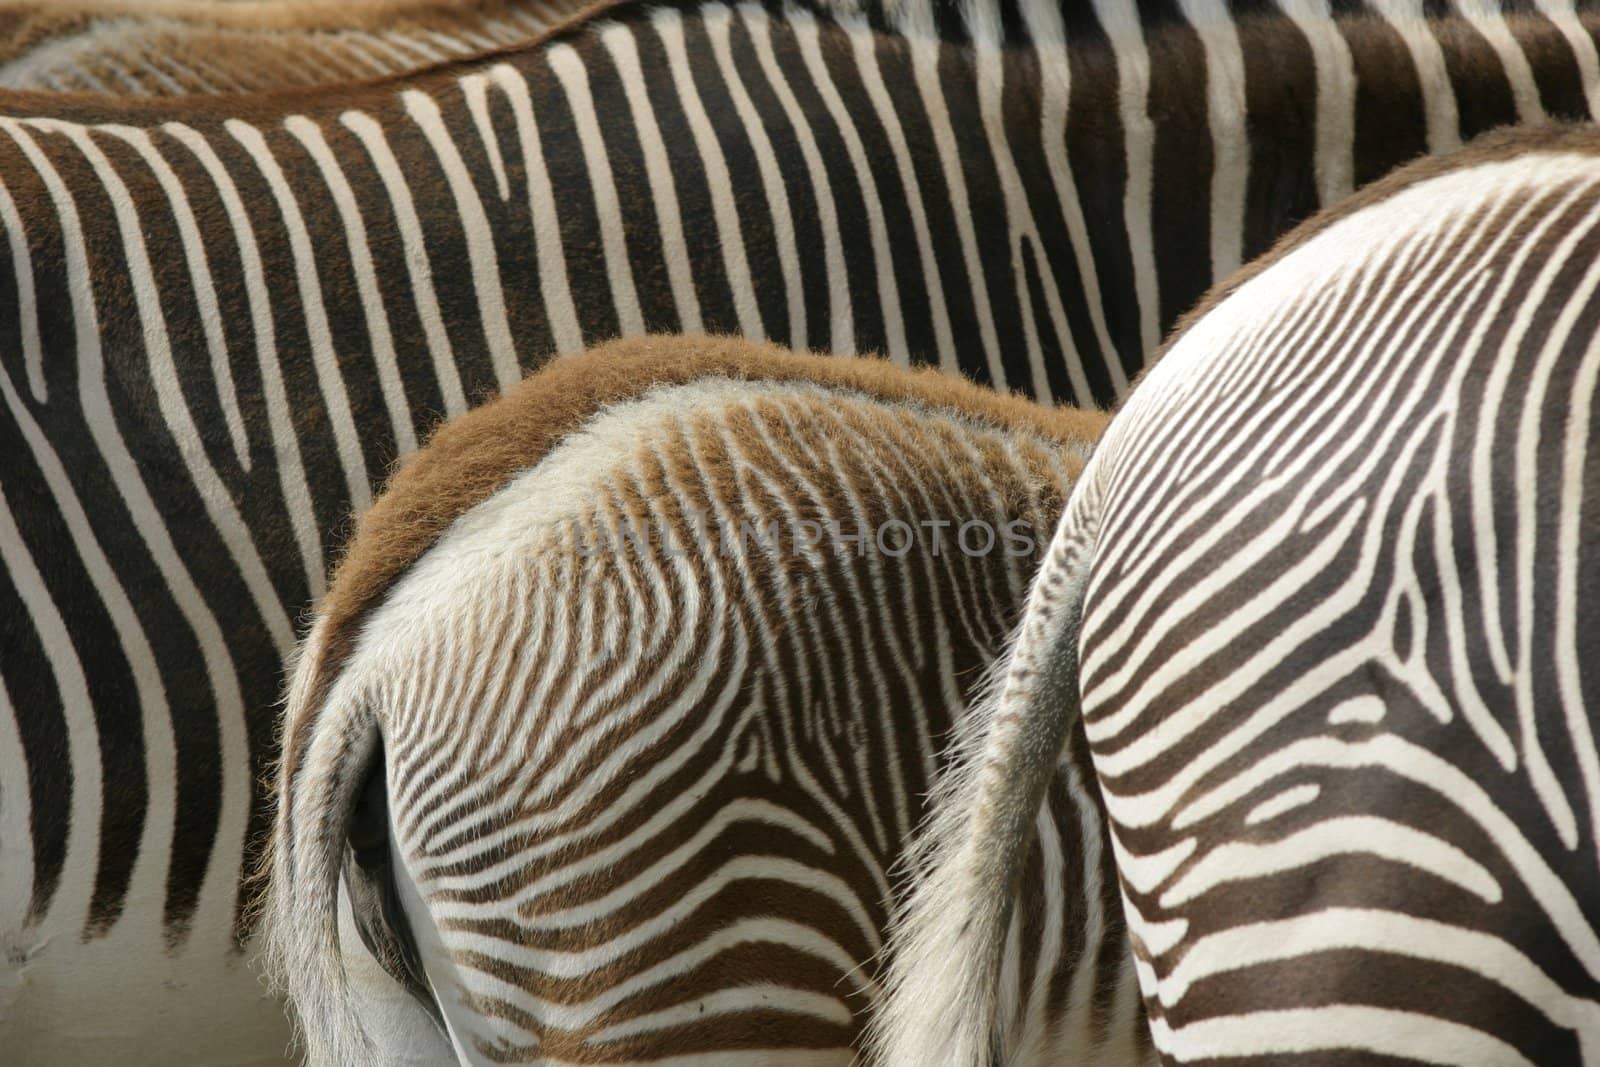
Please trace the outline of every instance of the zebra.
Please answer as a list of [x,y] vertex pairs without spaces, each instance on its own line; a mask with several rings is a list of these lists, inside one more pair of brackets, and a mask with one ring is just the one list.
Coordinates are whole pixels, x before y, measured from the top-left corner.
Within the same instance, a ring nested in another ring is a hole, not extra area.
[[890,950],[897,973],[877,1035],[885,1063],[987,1063],[999,932],[1032,816],[1069,719],[1085,730],[1107,809],[1126,916],[1155,1045],[1164,1061],[1600,1063],[1600,871],[1597,867],[1596,625],[1584,594],[1595,589],[1600,396],[1600,136],[1592,127],[1494,134],[1459,154],[1405,169],[1293,233],[1269,257],[1207,299],[1114,419],[1057,528],[1001,680],[991,691],[924,856],[923,877]]
[[[500,399],[441,429],[362,519],[296,666],[286,710],[266,935],[316,1065],[389,1062],[341,978],[337,893],[342,870],[368,941],[440,1016],[462,1063],[849,1063],[872,995],[893,863],[914,829],[947,732],[1016,618],[1035,562],[1033,532],[1050,530],[1106,416],[999,396],[935,371],[799,354],[738,339],[673,337],[623,341],[553,362]],[[1120,929],[1105,916],[1115,905],[1098,811],[1070,772],[1047,802],[1035,879],[1074,889],[1031,919],[1013,997],[1018,1018],[1045,1020],[1059,998],[1077,1009],[1051,1036],[1103,1064],[1142,1062],[1149,1045]]]
[[168,0],[159,4],[129,0],[10,0],[0,4],[0,88],[145,96],[266,91],[377,79],[521,43],[540,35],[579,9],[564,0],[380,0],[357,5],[319,1],[290,7],[237,4],[228,0]]
[[531,46],[377,85],[304,93],[154,101],[21,95],[0,97],[0,751],[8,798],[0,825],[0,1038],[35,1063],[77,1063],[138,1050],[152,1061],[220,1059],[217,1019],[234,1019],[231,1044],[277,1052],[282,1022],[248,970],[256,890],[244,875],[265,832],[279,676],[350,513],[366,509],[383,474],[440,420],[515,382],[552,355],[643,332],[728,333],[813,350],[932,365],[1047,402],[1108,403],[1123,392],[1166,326],[1206,288],[1310,211],[1406,160],[1496,124],[1591,116],[1599,82],[1588,3],[1502,11],[1477,2],[1426,17],[1399,1],[1319,16],[1300,1],[1239,16],[1200,0],[1143,13],[1132,1],[822,5],[678,2],[611,5]]

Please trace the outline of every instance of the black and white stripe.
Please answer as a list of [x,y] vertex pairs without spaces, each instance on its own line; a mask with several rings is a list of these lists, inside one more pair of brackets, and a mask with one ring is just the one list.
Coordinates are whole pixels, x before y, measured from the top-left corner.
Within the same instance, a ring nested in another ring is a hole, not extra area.
[[841,14],[782,5],[624,5],[533,50],[373,89],[175,104],[9,97],[0,124],[0,388],[7,573],[0,585],[0,679],[10,706],[7,781],[25,809],[26,884],[4,894],[24,942],[103,943],[114,930],[173,954],[222,952],[250,936],[242,855],[265,827],[261,773],[273,754],[272,707],[295,621],[322,590],[324,562],[389,466],[434,424],[558,353],[628,331],[706,329],[941,366],[1045,399],[1111,401],[1163,332],[1219,272],[1258,252],[1300,216],[1401,161],[1497,123],[1586,115],[1600,83],[1588,17],[1557,6],[1422,18],[1395,2],[1339,15],[1193,2],[1141,12],[1125,0],[1092,4],[913,4]]
[[[1052,524],[1101,419],[1080,414],[1007,420],[939,394],[944,380],[871,365],[871,392],[819,375],[767,378],[801,361],[732,340],[654,339],[649,353],[613,348],[581,357],[602,375],[659,374],[664,357],[686,364],[713,349],[736,359],[589,409],[566,433],[495,476],[500,488],[439,524],[445,531],[357,618],[336,607],[318,618],[290,691],[267,924],[269,947],[301,1021],[312,1063],[345,1066],[385,1060],[390,1036],[340,978],[335,915],[341,865],[360,921],[389,933],[417,963],[393,968],[438,1009],[462,1063],[852,1063],[871,1003],[895,868],[918,823],[946,738],[1017,613],[1036,559],[1032,531]],[[1075,775],[1050,800],[1034,865],[1040,905],[1019,928],[1006,1001],[1037,1048],[1130,1063],[1148,1047],[1115,902],[1101,816]],[[412,468],[483,483],[482,463],[503,463],[508,436],[539,440],[543,407],[572,399],[564,378],[542,375],[458,424]],[[414,480],[395,489],[412,502],[373,513],[352,545],[352,561],[379,557],[421,500]],[[369,581],[359,561],[340,571],[330,603]],[[393,893],[403,917],[367,903]]]
[[[1600,138],[1581,130],[1496,138],[1452,164],[1400,176],[1376,201],[1328,220],[1214,303],[1181,335],[1113,422],[1064,516],[987,719],[983,751],[952,789],[961,808],[942,824],[937,859],[903,930],[902,981],[884,1019],[889,1063],[909,1063],[946,1034],[914,1032],[944,1008],[975,1064],[987,1029],[981,1008],[1020,843],[1064,729],[1083,731],[1106,802],[1129,928],[1156,1047],[1166,1060],[1572,1064],[1600,1062],[1600,755],[1593,732],[1600,701],[1594,609],[1600,428]],[[935,950],[947,951],[961,980],[947,985],[917,972]]]

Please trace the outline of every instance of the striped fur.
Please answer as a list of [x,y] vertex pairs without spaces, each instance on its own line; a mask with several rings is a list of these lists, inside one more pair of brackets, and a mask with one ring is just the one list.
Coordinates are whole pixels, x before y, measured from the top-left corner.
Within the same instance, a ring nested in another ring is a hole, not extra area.
[[[1399,3],[1331,15],[1266,7],[1234,20],[1220,5],[1049,4],[705,5],[619,4],[532,47],[382,85],[299,94],[144,102],[9,94],[0,103],[0,545],[0,764],[10,785],[0,835],[21,862],[0,864],[0,996],[12,997],[3,1038],[37,1063],[121,1055],[136,1033],[159,1063],[205,1039],[232,1005],[277,1037],[241,956],[250,949],[252,893],[240,876],[267,823],[262,773],[275,754],[272,710],[284,661],[348,518],[429,428],[559,353],[645,330],[732,333],[837,353],[880,351],[1049,399],[1109,402],[1124,389],[1163,330],[1210,282],[1315,208],[1404,160],[1496,123],[1588,115],[1598,80],[1587,6],[1408,18]],[[168,997],[166,981],[202,991]]]
[[373,80],[523,43],[574,14],[581,5],[561,0],[273,0],[5,0],[0,3],[0,88],[162,97],[188,94],[255,92]]
[[[1313,225],[1197,315],[1117,416],[1062,518],[995,699],[981,706],[982,755],[965,766],[926,877],[893,944],[897,979],[879,1030],[886,1063],[919,1063],[954,1030],[972,1050],[993,1030],[984,1008],[1030,818],[1065,728],[1085,728],[1108,809],[1127,918],[1156,1045],[1166,1060],[1591,1064],[1600,1062],[1600,754],[1595,745],[1600,630],[1587,594],[1595,588],[1600,309],[1600,135],[1585,129],[1497,136],[1445,163],[1398,175],[1355,208]],[[931,952],[952,954],[960,981],[944,984],[918,970]]]
[[[792,355],[749,343],[688,339],[617,345],[560,363],[452,427],[409,468],[361,531],[300,662],[287,712],[268,937],[318,1065],[371,1063],[370,1036],[342,994],[333,905],[351,817],[369,775],[385,788],[393,842],[363,841],[357,851],[390,851],[427,976],[465,1062],[848,1062],[871,1000],[893,869],[914,827],[949,730],[1015,616],[1035,560],[1031,535],[1052,523],[1104,417],[1030,408],[928,372]],[[1102,824],[1072,770],[1042,820],[1050,840],[1033,861],[1041,901],[1010,1004],[1019,1017],[1053,1018],[1062,1002],[1083,1005],[1074,1032],[1053,1035],[1076,1052],[1115,1062],[1135,1051],[1138,1015],[1091,1020],[1090,1003],[1113,1007],[1126,972],[1116,925],[1104,922]],[[455,476],[483,489],[442,499],[427,484]],[[347,580],[367,607],[350,613]],[[392,576],[381,592],[370,589],[373,571]],[[419,524],[436,535],[425,545],[411,539]]]

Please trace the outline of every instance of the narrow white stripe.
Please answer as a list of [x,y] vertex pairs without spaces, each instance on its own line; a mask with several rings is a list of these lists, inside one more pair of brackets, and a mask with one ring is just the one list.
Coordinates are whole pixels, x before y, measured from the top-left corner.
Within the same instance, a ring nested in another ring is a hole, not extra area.
[[665,49],[674,84],[707,179],[725,269],[741,334],[748,339],[758,340],[766,338],[754,289],[737,207],[733,194],[736,187],[713,126],[700,98],[687,52],[681,11],[660,8],[651,15],[651,22]]
[[723,78],[754,152],[777,247],[780,268],[784,279],[789,319],[786,345],[803,350],[809,346],[801,269],[790,203],[774,150],[766,131],[763,117],[755,108],[733,59],[730,38],[732,9],[719,4],[704,8],[702,19]]
[[1139,310],[1141,352],[1148,359],[1160,342],[1160,294],[1154,256],[1154,235],[1151,209],[1155,133],[1148,111],[1150,61],[1137,11],[1123,0],[1093,0],[1096,15],[1107,33],[1115,56],[1118,75],[1118,108],[1124,137],[1127,180],[1123,201],[1124,221],[1133,268],[1135,295]]
[[417,90],[408,90],[401,95],[408,114],[424,134],[435,152],[448,181],[465,238],[484,335],[501,390],[508,389],[522,378],[515,345],[507,318],[495,244],[481,201],[456,147],[450,130],[443,121],[439,107],[433,98]]
[[583,348],[583,339],[569,283],[559,225],[555,212],[555,197],[546,165],[528,85],[522,74],[508,64],[499,64],[489,72],[491,79],[500,87],[510,102],[517,126],[520,148],[525,162],[530,210],[533,219],[542,297],[556,351],[561,354],[575,352]]
[[796,10],[788,17],[814,88],[821,97],[843,141],[864,202],[877,279],[878,296],[884,324],[887,356],[903,366],[909,363],[909,351],[905,337],[903,317],[879,194],[860,137],[823,61],[820,43],[820,26],[815,16],[808,11]]
[[192,66],[181,61],[176,55],[169,53],[164,56],[162,61],[175,77],[175,81],[185,93],[219,91],[220,83],[210,79]]
[[219,403],[224,415],[241,469],[248,472],[252,467],[247,436],[239,406],[216,293],[204,244],[188,197],[171,168],[153,145],[146,131],[126,126],[113,125],[97,127],[99,131],[118,137],[136,149],[161,184],[177,223],[211,365]]
[[191,55],[191,61],[198,63],[199,69],[192,71],[194,85],[186,91],[192,92],[201,85],[209,85],[209,91],[220,92],[249,92],[253,88],[242,81],[230,71],[210,61],[197,59]]
[[295,197],[260,131],[236,118],[226,121],[225,128],[249,153],[271,189],[287,234],[293,259],[302,315],[311,347],[314,367],[353,509],[361,513],[371,506],[372,494],[346,388],[340,371],[322,295],[309,233]]
[[[1095,1008],[1106,979],[1099,972],[1097,947],[1104,944],[1110,932],[1102,898],[1103,884],[1102,880],[1105,826],[1100,814],[1097,781],[1086,782],[1067,752],[1058,763],[1057,777],[1065,780],[1072,809],[1078,819],[1078,835],[1082,852],[1077,856],[1079,889],[1083,909],[1081,943],[1086,949],[1073,965],[1067,1014],[1068,1034],[1080,1034],[1083,1048],[1089,1048],[1104,1023]],[[1124,936],[1120,931],[1112,935],[1120,939]]]
[[1572,49],[1578,65],[1591,119],[1600,119],[1600,60],[1594,39],[1574,10],[1571,0],[1535,0],[1535,7],[1554,23]]
[[[373,77],[383,77],[393,72],[396,68],[387,60],[375,53],[373,49],[384,47],[368,34],[347,36],[343,41],[343,55],[359,58],[366,64]],[[334,41],[322,45],[323,55],[335,57],[331,61],[337,65],[337,54],[334,50]]]
[[460,375],[433,283],[433,274],[421,225],[409,187],[389,146],[381,126],[367,114],[348,110],[340,116],[340,122],[362,142],[383,184],[393,209],[402,244],[414,304],[423,329],[446,414],[451,417],[464,413],[467,407]]
[[397,449],[401,455],[415,451],[417,444],[412,414],[399,373],[398,360],[363,219],[353,191],[318,126],[303,116],[295,115],[285,119],[284,128],[304,146],[316,164],[332,195],[340,216],[361,303],[373,360]]
[[461,38],[438,30],[424,30],[425,36],[441,49],[449,56],[460,56],[473,51],[473,46]]
[[[933,9],[924,3],[905,8],[902,18],[912,61],[912,74],[930,124],[933,141],[949,196],[963,255],[963,262],[974,305],[989,375],[996,388],[1004,389],[1007,383],[986,275],[978,250],[970,195],[966,183],[962,157],[957,144],[938,69],[943,47],[932,21]],[[1041,5],[1024,5],[1030,10]]]
[[1353,190],[1356,76],[1348,44],[1337,28],[1327,0],[1279,0],[1283,11],[1304,35],[1312,53],[1316,84],[1316,129],[1315,172],[1321,206],[1326,207],[1344,198]]
[[[103,771],[97,725],[85,675],[70,632],[13,520],[9,502],[0,488],[0,560],[23,605],[23,618],[7,620],[7,626],[31,627],[41,644],[60,700],[67,733],[66,751],[44,753],[46,761],[65,759],[71,768],[70,794],[55,800],[67,809],[70,820],[63,865],[50,912],[67,916],[56,928],[71,929],[88,917],[100,849]],[[7,728],[0,731],[0,759],[4,759],[15,737],[15,763],[0,762],[8,770],[0,813],[0,841],[19,837],[23,850],[8,854],[5,866],[16,872],[0,876],[0,885],[20,878],[32,888],[31,863],[20,858],[31,855],[31,831],[26,818],[30,800],[19,735],[10,728],[17,719],[0,679],[0,715],[5,716]],[[164,793],[162,806],[152,797],[152,810],[171,811],[171,789],[152,779],[150,788]],[[170,744],[146,755],[148,767],[172,766],[157,761],[163,750],[170,758]],[[25,912],[27,896],[0,897],[8,906],[14,901]],[[24,701],[48,702],[48,694],[22,694]],[[20,923],[3,928],[8,936],[22,927]],[[8,402],[14,397],[8,378],[5,382]],[[55,783],[64,789],[69,783],[56,777]],[[23,714],[42,712],[24,706]],[[17,814],[7,810],[16,803]]]
[[[1109,335],[1099,274],[1087,230],[1082,203],[1068,157],[1064,132],[1068,128],[1071,84],[1071,70],[1064,26],[1058,9],[1052,5],[1028,4],[1023,7],[1037,51],[1041,84],[1041,138],[1057,200],[1061,207],[1096,341],[1100,348],[1102,363],[1110,376],[1113,390],[1119,397],[1127,391],[1128,383],[1119,352]],[[1076,398],[1080,404],[1089,404],[1090,396]]]
[[[584,1039],[586,1045],[597,1046],[624,1038],[644,1035],[732,1015],[736,1026],[747,1025],[744,1013],[759,1012],[779,1012],[814,1017],[824,1024],[839,1027],[851,1026],[854,1018],[849,1008],[839,998],[801,989],[764,983],[719,989],[667,1008],[628,1018],[624,1021],[603,1027]],[[758,1057],[765,1066],[769,1061],[765,1054]],[[672,1039],[662,1038],[664,1046]]]
[[1386,818],[1357,815],[1329,818],[1271,842],[1228,841],[1203,853],[1160,897],[1161,908],[1179,908],[1216,888],[1299,870],[1326,858],[1348,855],[1368,856],[1413,868],[1463,889],[1489,905],[1503,900],[1503,892],[1493,874],[1454,845],[1438,837]]
[[125,91],[134,96],[144,96],[149,95],[148,88],[140,81],[138,77],[121,62],[113,60],[107,60],[113,64],[113,71]]
[[43,375],[42,354],[32,260],[25,229],[9,191],[4,183],[0,181],[0,222],[7,234],[18,300],[17,308],[25,370],[34,400],[42,404],[47,401],[47,385]]
[[1502,11],[1496,4],[1479,0],[1458,0],[1458,8],[1462,16],[1481,33],[1495,53],[1510,86],[1520,122],[1526,124],[1538,123],[1548,119],[1540,98],[1539,90],[1527,57],[1509,27]]
[[1313,801],[1320,795],[1321,787],[1315,783],[1304,783],[1282,791],[1254,806],[1247,814],[1244,821],[1246,825],[1254,825],[1272,820],[1278,816]]
[[[0,930],[15,931],[22,929],[35,889],[35,870],[38,860],[34,851],[31,831],[32,817],[31,797],[25,783],[26,760],[20,734],[20,719],[2,675],[0,675],[0,768],[4,768],[8,784],[0,797],[0,855],[7,856],[7,862],[0,866]],[[19,991],[14,988],[0,993],[0,1011],[10,1012]],[[7,506],[0,501],[0,512]]]
[[[157,82],[164,95],[182,95],[185,90],[184,86],[161,69],[166,56],[147,50],[142,50],[139,55],[138,65],[140,74]],[[140,95],[155,95],[145,84],[140,90]]]
[[234,183],[209,143],[192,128],[169,122],[162,130],[184,145],[199,160],[213,182],[224,205],[241,260],[271,440],[285,506],[295,536],[308,589],[313,598],[320,597],[325,581],[322,547],[277,354],[274,323],[264,269],[253,228]]
[[1165,1019],[1153,1025],[1159,1047],[1181,1048],[1184,1060],[1249,1056],[1266,1057],[1323,1050],[1337,1050],[1346,1054],[1364,1052],[1450,1067],[1535,1067],[1518,1050],[1484,1031],[1422,1014],[1361,1006],[1337,1005],[1212,1017],[1169,1032]]
[[[1580,666],[1576,652],[1579,647],[1578,617],[1581,586],[1578,572],[1584,529],[1581,517],[1584,495],[1580,487],[1593,484],[1592,476],[1584,474],[1589,463],[1589,432],[1597,386],[1600,382],[1600,347],[1591,342],[1575,376],[1563,450],[1561,507],[1558,528],[1555,627],[1555,679],[1574,754],[1580,768],[1591,827],[1600,819],[1600,755],[1596,751],[1593,732],[1583,694]],[[1600,850],[1600,838],[1595,839],[1594,847]]]
[[574,123],[596,208],[612,301],[622,336],[644,333],[644,323],[629,256],[622,208],[589,85],[588,74],[575,49],[569,44],[557,43],[543,51],[546,61],[560,83],[572,111]]
[[771,39],[772,23],[765,9],[758,4],[744,2],[738,9],[749,31],[757,58],[793,129],[806,167],[806,179],[817,200],[818,217],[822,229],[830,311],[829,338],[823,348],[836,354],[847,355],[855,352],[852,299],[831,183],[809,122],[801,110],[792,88],[778,65]]
[[1041,859],[1040,884],[1044,915],[1038,936],[1037,956],[1027,986],[1027,995],[1022,1033],[1041,1043],[1050,1031],[1050,1006],[1053,980],[1062,964],[1062,951],[1066,940],[1065,917],[1065,894],[1076,887],[1076,875],[1068,878],[1060,834],[1048,803],[1041,806],[1035,824]]
[[1337,725],[1352,723],[1370,724],[1380,722],[1387,712],[1387,707],[1381,698],[1373,695],[1365,695],[1346,700],[1337,705],[1328,712],[1328,720],[1330,724]]
[[1047,404],[1053,400],[1038,332],[1038,317],[1034,307],[1021,247],[1024,239],[1030,241],[1042,293],[1074,393],[1087,404],[1093,398],[1083,364],[1067,320],[1053,266],[1040,235],[1007,138],[1000,91],[1006,74],[1003,59],[1005,46],[998,7],[991,0],[980,6],[974,2],[966,8],[973,27],[980,109],[1004,197],[1015,288],[1022,308],[1034,398]]
[[488,109],[487,93],[489,85],[488,77],[483,74],[474,74],[460,79],[460,84],[477,131],[489,159],[499,197],[503,202],[509,198],[509,186],[503,158]]
[[1245,89],[1245,68],[1237,25],[1222,0],[1180,0],[1180,8],[1198,34],[1205,58],[1208,120],[1213,158],[1211,189],[1211,279],[1224,279],[1242,263],[1243,232],[1250,157]]
[[[423,60],[425,64],[439,63],[449,58],[448,55],[412,36],[396,31],[385,31],[380,35],[395,47],[397,54],[401,54],[401,50],[409,51]],[[414,60],[408,60],[406,64],[409,68],[419,66]]]
[[[960,367],[937,259],[934,252],[926,208],[900,120],[889,97],[877,59],[878,37],[863,18],[851,16],[839,20],[840,27],[848,37],[862,85],[888,143],[899,181],[899,197],[909,212],[915,241],[916,261],[920,267],[933,321],[933,333],[941,367],[948,373],[960,373]],[[911,257],[912,250],[907,248],[900,251],[902,261]],[[997,387],[1005,388],[1004,376],[996,380]],[[961,205],[956,205],[956,213],[961,214]]]
[[628,101],[631,117],[639,137],[644,164],[663,245],[663,254],[681,331],[690,335],[702,332],[701,313],[669,159],[649,98],[632,29],[618,24],[607,24],[598,35],[618,69],[618,77]]

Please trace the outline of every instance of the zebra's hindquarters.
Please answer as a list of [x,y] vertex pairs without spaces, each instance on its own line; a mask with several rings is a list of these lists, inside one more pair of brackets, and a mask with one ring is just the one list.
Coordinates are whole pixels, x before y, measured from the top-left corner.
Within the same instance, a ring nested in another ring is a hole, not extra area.
[[[289,704],[268,935],[287,970],[316,1063],[344,1064],[362,1055],[372,1028],[343,988],[333,923],[339,861],[351,851],[356,871],[373,871],[394,857],[392,876],[355,876],[358,920],[383,960],[437,1002],[468,1062],[850,1063],[877,988],[873,973],[892,901],[892,872],[921,815],[946,736],[1019,609],[1039,532],[1058,510],[1100,417],[1034,407],[932,372],[913,372],[879,361],[810,358],[730,339],[646,339],[563,360],[439,435],[365,520],[311,638]],[[1004,1001],[1025,1026],[1035,1024],[1033,1045],[1088,1053],[1129,1042],[1138,1004],[1123,989],[1120,928],[1108,915],[1104,825],[1075,767],[1066,794],[1055,794],[1037,864],[1051,874],[1049,899],[1029,911],[1031,942],[1016,955]],[[383,914],[392,881],[404,921]],[[370,813],[385,804],[390,814],[374,836]],[[383,779],[367,765],[380,736]]]
[[[1308,227],[1205,304],[1115,420],[1081,485],[1103,492],[1084,590],[1078,661],[1083,720],[1112,830],[1129,929],[1156,1046],[1169,1063],[1224,1057],[1279,1062],[1590,1063],[1600,1061],[1600,869],[1596,868],[1600,788],[1592,721],[1600,702],[1600,621],[1588,592],[1600,587],[1596,390],[1600,374],[1600,142],[1589,130],[1503,136],[1400,175]],[[1003,782],[1036,761],[979,764],[972,776]],[[1024,705],[1023,716],[1058,715],[1062,701]],[[990,733],[1030,729],[996,716]],[[958,846],[979,853],[994,842],[979,836]]]
[[1600,706],[1596,615],[1583,594],[1597,588],[1600,476],[1594,397],[1600,366],[1600,139],[1578,131],[1494,138],[1450,160],[1398,176],[1353,208],[1300,236],[1181,335],[1147,385],[1151,395],[1124,429],[1090,582],[1082,641],[1083,715],[1118,846],[1130,929],[1148,964],[1144,986],[1157,1046],[1175,1061],[1209,1057],[1390,1057],[1448,1063],[1589,1063],[1600,1057],[1599,772],[1591,725]]

